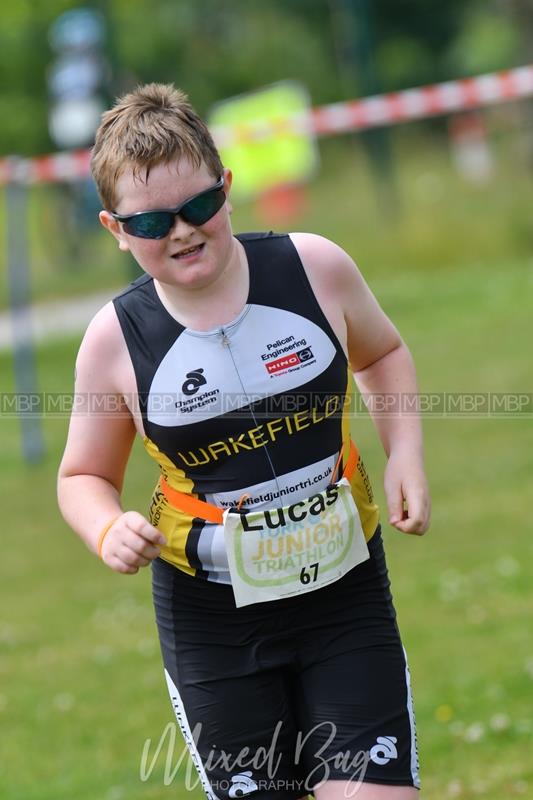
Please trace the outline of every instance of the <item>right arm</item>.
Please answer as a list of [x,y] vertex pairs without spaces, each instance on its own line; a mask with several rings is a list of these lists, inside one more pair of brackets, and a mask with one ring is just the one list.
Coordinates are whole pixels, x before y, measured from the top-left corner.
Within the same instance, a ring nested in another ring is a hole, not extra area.
[[66,446],[58,476],[58,498],[60,509],[66,521],[92,551],[96,554],[100,533],[110,521],[114,521],[104,539],[101,551],[103,561],[115,571],[133,574],[159,555],[159,546],[167,540],[142,515],[134,511],[123,511],[120,499],[126,468],[135,435],[134,421],[124,399],[125,345],[113,306],[109,304],[100,311],[89,326],[79,351],[76,366],[75,397],[76,401],[70,422]]

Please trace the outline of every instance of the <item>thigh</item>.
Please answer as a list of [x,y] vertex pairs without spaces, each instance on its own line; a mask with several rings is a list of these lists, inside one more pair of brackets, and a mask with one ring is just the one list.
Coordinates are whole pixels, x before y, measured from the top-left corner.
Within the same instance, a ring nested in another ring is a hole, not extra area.
[[293,686],[288,672],[281,668],[266,668],[258,656],[264,627],[259,615],[253,622],[253,610],[237,614],[224,587],[196,586],[196,579],[174,575],[158,564],[154,570],[154,596],[159,633],[168,689],[176,717],[207,797],[213,800],[242,797],[251,794],[258,800],[295,800],[304,796],[303,780],[294,764],[294,745],[296,734],[294,722]]
[[301,742],[302,760],[308,774],[312,775],[311,786],[328,779],[362,781],[398,785],[418,786],[418,767],[415,729],[408,672],[402,646],[374,646],[370,648],[338,654],[305,671],[299,689],[299,713],[300,727],[306,733]]
[[417,789],[407,786],[390,786],[382,784],[360,783],[355,783],[340,781],[329,781],[318,788],[314,792],[316,800],[350,800],[350,798],[355,798],[355,800],[417,800],[418,794]]
[[321,612],[316,609],[314,633],[299,650],[304,665],[297,686],[297,710],[300,755],[311,787],[323,781],[357,781],[394,786],[419,786],[415,723],[408,666],[396,622],[381,541],[373,542],[372,559],[340,585],[336,596],[333,588]]
[[179,724],[208,798],[232,798],[244,796],[252,792],[256,799],[295,800],[303,795],[304,778],[295,771],[293,754],[295,737],[294,725],[283,674],[275,671],[229,678],[222,674],[208,684],[197,682],[182,665],[174,668],[171,676],[172,665],[166,662],[165,670],[170,697]]

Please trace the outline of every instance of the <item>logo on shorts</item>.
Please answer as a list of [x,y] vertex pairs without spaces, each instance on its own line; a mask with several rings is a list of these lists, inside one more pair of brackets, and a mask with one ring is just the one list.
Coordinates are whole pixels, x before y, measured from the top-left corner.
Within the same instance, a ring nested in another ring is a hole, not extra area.
[[370,759],[375,763],[379,765],[386,765],[393,759],[397,759],[398,755],[396,746],[397,738],[390,736],[377,736],[377,743],[370,749]]
[[232,785],[229,789],[229,798],[236,798],[243,797],[257,790],[259,785],[252,779],[252,771],[247,771],[231,777]]
[[206,378],[203,376],[204,368],[198,368],[186,374],[187,379],[182,386],[182,391],[185,395],[190,396],[195,394],[201,386],[207,383]]

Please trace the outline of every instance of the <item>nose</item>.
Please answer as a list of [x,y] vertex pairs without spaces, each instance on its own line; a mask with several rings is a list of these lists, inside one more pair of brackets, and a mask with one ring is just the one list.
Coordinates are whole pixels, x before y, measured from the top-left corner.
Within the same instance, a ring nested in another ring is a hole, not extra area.
[[181,239],[185,238],[191,234],[195,229],[196,227],[182,219],[181,215],[175,215],[173,227],[172,227],[169,235],[173,239]]

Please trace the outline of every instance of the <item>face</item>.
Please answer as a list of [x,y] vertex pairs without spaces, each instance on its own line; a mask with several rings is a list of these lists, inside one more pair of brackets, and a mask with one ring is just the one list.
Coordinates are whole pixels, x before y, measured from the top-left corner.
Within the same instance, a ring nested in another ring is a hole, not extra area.
[[[228,201],[204,225],[196,226],[177,216],[169,234],[162,239],[145,239],[125,233],[122,223],[116,220],[106,211],[100,212],[100,221],[118,241],[121,250],[130,251],[143,270],[162,283],[188,290],[203,288],[215,282],[229,265],[236,252],[230,222],[231,208]],[[146,181],[133,175],[131,170],[124,172],[117,181],[117,207],[113,210],[122,215],[133,214],[137,212],[177,207],[190,197],[214,186],[218,178],[210,174],[204,163],[199,170],[186,159],[180,159],[173,162],[158,165],[152,168]],[[231,171],[224,170],[224,190],[227,196],[231,183]]]

